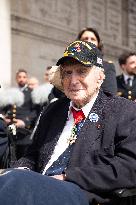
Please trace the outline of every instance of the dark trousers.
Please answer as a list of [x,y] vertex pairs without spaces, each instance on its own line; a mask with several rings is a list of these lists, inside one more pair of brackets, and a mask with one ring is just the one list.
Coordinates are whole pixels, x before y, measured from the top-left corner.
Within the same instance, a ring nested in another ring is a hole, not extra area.
[[86,197],[82,190],[76,185],[72,183],[55,179],[51,177],[41,175],[41,174],[31,171],[23,170],[11,169],[7,169],[4,173],[0,175],[0,204],[7,205],[62,205],[89,205],[88,199]]

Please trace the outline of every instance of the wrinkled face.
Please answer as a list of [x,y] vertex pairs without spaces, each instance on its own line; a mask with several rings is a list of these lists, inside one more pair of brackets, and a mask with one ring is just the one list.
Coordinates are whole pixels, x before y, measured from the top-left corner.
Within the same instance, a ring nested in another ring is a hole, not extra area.
[[127,72],[129,75],[133,75],[135,73],[136,75],[136,56],[134,55],[132,56],[131,56],[127,59],[126,64],[122,65],[123,70]]
[[98,41],[94,33],[90,31],[85,31],[82,35],[80,40],[88,42],[90,42],[96,45],[97,48],[98,46]]
[[94,67],[90,68],[91,67],[86,67],[79,63],[73,65],[67,66],[69,65],[64,65],[61,71],[62,80],[62,84],[64,89],[64,92],[67,97],[72,100],[76,107],[81,107],[88,103],[97,93],[100,86],[98,85],[101,77],[100,70]]
[[24,87],[27,83],[28,78],[26,73],[25,72],[21,72],[17,74],[16,79],[17,84],[21,87]]

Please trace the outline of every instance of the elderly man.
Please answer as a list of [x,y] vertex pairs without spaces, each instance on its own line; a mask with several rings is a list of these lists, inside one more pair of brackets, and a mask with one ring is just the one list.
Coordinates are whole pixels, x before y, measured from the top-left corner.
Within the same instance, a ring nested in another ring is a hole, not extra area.
[[[8,171],[0,177],[0,185],[1,183],[0,193],[1,203],[7,205],[8,203],[17,205],[28,204],[43,205],[41,204],[51,205],[55,204],[72,205],[105,204],[113,204],[111,193],[113,190],[125,187],[131,188],[136,186],[136,176],[135,178],[136,169],[136,104],[123,98],[113,96],[108,93],[104,93],[100,88],[104,78],[103,62],[101,52],[90,42],[75,41],[67,47],[63,57],[58,61],[57,65],[60,65],[60,70],[64,92],[67,97],[54,102],[47,108],[40,118],[38,126],[34,136],[34,140],[25,156],[19,160],[15,166],[19,169]],[[7,189],[11,190],[11,194],[5,194]],[[21,169],[27,169],[30,171],[24,170],[18,170]]]

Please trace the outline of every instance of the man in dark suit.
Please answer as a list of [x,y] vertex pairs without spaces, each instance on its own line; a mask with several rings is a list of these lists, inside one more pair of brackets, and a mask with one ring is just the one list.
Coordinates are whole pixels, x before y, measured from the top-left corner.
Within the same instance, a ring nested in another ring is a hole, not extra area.
[[[18,86],[18,88],[16,88],[16,90],[12,88],[8,90],[7,103],[7,105],[3,107],[2,111],[5,117],[4,118],[8,126],[9,125],[14,124],[16,128],[16,134],[15,138],[17,139],[15,143],[17,144],[17,152],[16,150],[17,155],[17,159],[21,157],[24,153],[26,149],[27,145],[31,143],[31,140],[29,139],[31,131],[31,130],[34,126],[36,120],[38,116],[37,115],[35,107],[33,103],[32,102],[31,94],[31,90],[28,86],[27,81],[28,83],[28,76],[27,71],[23,69],[19,69],[16,74],[16,82]],[[4,92],[6,96],[6,89]]]
[[135,100],[136,98],[136,53],[134,52],[125,52],[120,56],[118,61],[123,73],[116,78],[117,80],[117,86],[118,90],[117,95],[123,97],[124,97],[130,100]]
[[[12,123],[14,123],[15,124],[17,128],[25,128],[29,129],[33,126],[36,116],[37,118],[33,103],[32,102],[31,94],[31,90],[28,86],[27,82],[28,80],[28,76],[27,71],[23,69],[19,69],[16,74],[16,81],[18,86],[19,92],[15,92],[11,89],[12,92],[11,93],[9,88],[8,93],[8,95],[11,95],[7,97],[7,102],[5,106],[3,107],[3,111],[5,115],[5,121],[6,121],[8,125]],[[20,92],[22,92],[23,94],[24,95],[19,95]],[[6,89],[5,92],[6,94]],[[21,100],[21,104],[20,102]],[[19,96],[16,96],[17,95]],[[20,99],[21,98],[23,99]]]
[[34,122],[35,122],[36,116],[36,114],[33,103],[32,102],[31,94],[31,90],[28,86],[27,81],[28,83],[28,75],[26,70],[22,69],[20,69],[16,74],[16,81],[21,92],[22,91],[24,95],[24,102],[22,106],[18,107],[17,106],[16,115],[16,126],[19,127],[23,127],[28,128],[28,129],[32,127]]
[[[28,150],[25,156],[18,161],[15,165],[19,169],[8,171],[0,177],[0,185],[1,183],[0,193],[1,203],[7,205],[9,202],[15,205],[29,204],[44,205],[42,204],[51,205],[69,204],[72,205],[113,204],[113,200],[112,191],[124,187],[130,188],[136,186],[136,179],[135,175],[136,171],[136,106],[134,102],[103,92],[100,88],[104,78],[103,62],[101,52],[90,42],[75,41],[66,48],[64,55],[57,63],[60,67],[62,83],[66,97],[60,99],[50,104],[41,116],[34,137],[33,143]],[[6,190],[12,187],[10,195],[6,195]],[[16,183],[17,189],[13,186]]]

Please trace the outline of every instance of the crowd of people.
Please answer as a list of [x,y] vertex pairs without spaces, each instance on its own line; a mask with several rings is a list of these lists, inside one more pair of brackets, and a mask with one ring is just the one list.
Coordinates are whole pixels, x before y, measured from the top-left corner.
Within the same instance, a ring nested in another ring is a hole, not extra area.
[[[55,66],[47,66],[44,77],[45,83],[40,85],[39,80],[33,76],[28,78],[28,74],[26,70],[22,69],[18,70],[16,74],[17,89],[8,90],[8,95],[1,91],[0,110],[1,111],[0,122],[1,126],[0,139],[6,139],[3,145],[4,149],[8,147],[8,134],[15,139],[14,148],[15,160],[4,164],[10,154],[10,148],[7,155],[4,159],[4,152],[0,152],[1,168],[6,168],[0,176],[0,195],[2,203],[6,205],[10,204],[21,205],[40,205],[44,204],[51,205],[67,204],[74,205],[116,205],[125,203],[114,196],[116,190],[136,188],[136,133],[136,52],[126,52],[120,55],[118,59],[122,74],[117,77],[114,63],[104,60],[103,44],[97,29],[91,28],[86,28],[79,32],[75,41],[67,46],[62,57],[58,61]],[[9,188],[13,190],[6,198],[5,195]]]

